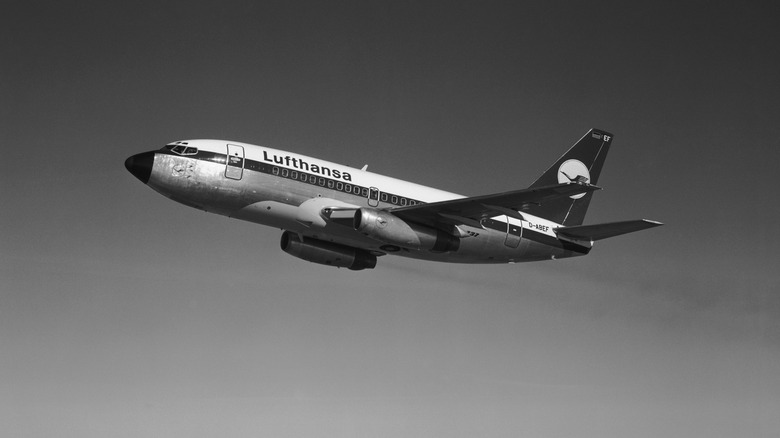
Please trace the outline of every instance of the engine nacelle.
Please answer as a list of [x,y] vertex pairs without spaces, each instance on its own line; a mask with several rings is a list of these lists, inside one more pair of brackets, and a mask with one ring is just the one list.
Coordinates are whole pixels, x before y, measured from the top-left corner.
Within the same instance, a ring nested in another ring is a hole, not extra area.
[[379,210],[367,208],[361,208],[355,212],[353,226],[355,230],[375,240],[399,247],[436,252],[449,252],[457,250],[460,242],[458,238],[438,229],[407,222],[391,213]]
[[376,256],[359,249],[333,243],[304,237],[302,241],[298,234],[285,231],[282,235],[280,244],[283,251],[294,256],[311,262],[330,266],[345,267],[351,270],[373,269],[376,265],[377,260]]

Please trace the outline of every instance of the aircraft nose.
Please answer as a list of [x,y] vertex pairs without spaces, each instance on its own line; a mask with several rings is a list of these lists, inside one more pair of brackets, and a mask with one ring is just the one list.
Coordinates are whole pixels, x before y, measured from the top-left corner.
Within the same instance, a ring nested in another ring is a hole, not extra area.
[[125,162],[125,166],[129,172],[145,184],[147,184],[151,175],[152,168],[154,160],[155,152],[151,151],[152,152],[146,152],[134,155],[128,158]]

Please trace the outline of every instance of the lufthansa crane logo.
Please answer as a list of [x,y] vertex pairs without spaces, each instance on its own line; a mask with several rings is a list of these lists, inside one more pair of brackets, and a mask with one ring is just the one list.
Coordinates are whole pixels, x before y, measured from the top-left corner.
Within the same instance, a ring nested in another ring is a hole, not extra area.
[[[586,165],[577,159],[570,159],[561,164],[558,170],[557,177],[559,183],[564,183],[587,182],[590,180],[590,174]],[[585,193],[570,196],[571,199],[578,199],[583,197]]]

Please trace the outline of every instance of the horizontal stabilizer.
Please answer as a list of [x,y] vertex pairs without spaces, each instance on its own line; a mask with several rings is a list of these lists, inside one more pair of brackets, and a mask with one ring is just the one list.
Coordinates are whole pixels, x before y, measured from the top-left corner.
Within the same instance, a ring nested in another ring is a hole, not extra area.
[[567,240],[584,241],[595,241],[662,225],[664,225],[660,222],[642,219],[643,220],[634,220],[608,223],[589,225],[582,225],[566,227],[560,227],[555,230],[559,237]]

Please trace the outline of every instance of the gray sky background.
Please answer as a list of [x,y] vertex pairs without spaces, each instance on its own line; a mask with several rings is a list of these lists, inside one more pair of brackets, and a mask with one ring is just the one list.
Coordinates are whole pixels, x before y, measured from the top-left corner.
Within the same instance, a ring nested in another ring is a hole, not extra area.
[[[775,3],[661,2],[194,2],[5,1],[0,16],[0,136],[3,148],[0,181],[0,434],[27,437],[385,436],[776,437],[780,431],[780,294],[777,169],[780,158],[780,73]],[[125,157],[183,138],[223,138],[296,151],[468,195],[524,188],[591,127],[613,131],[615,139],[586,223],[646,217],[667,223],[664,227],[600,242],[587,258],[503,266],[434,264],[385,256],[374,271],[352,272],[311,264],[284,254],[278,247],[280,231],[201,212],[170,202],[140,183],[122,167]]]

